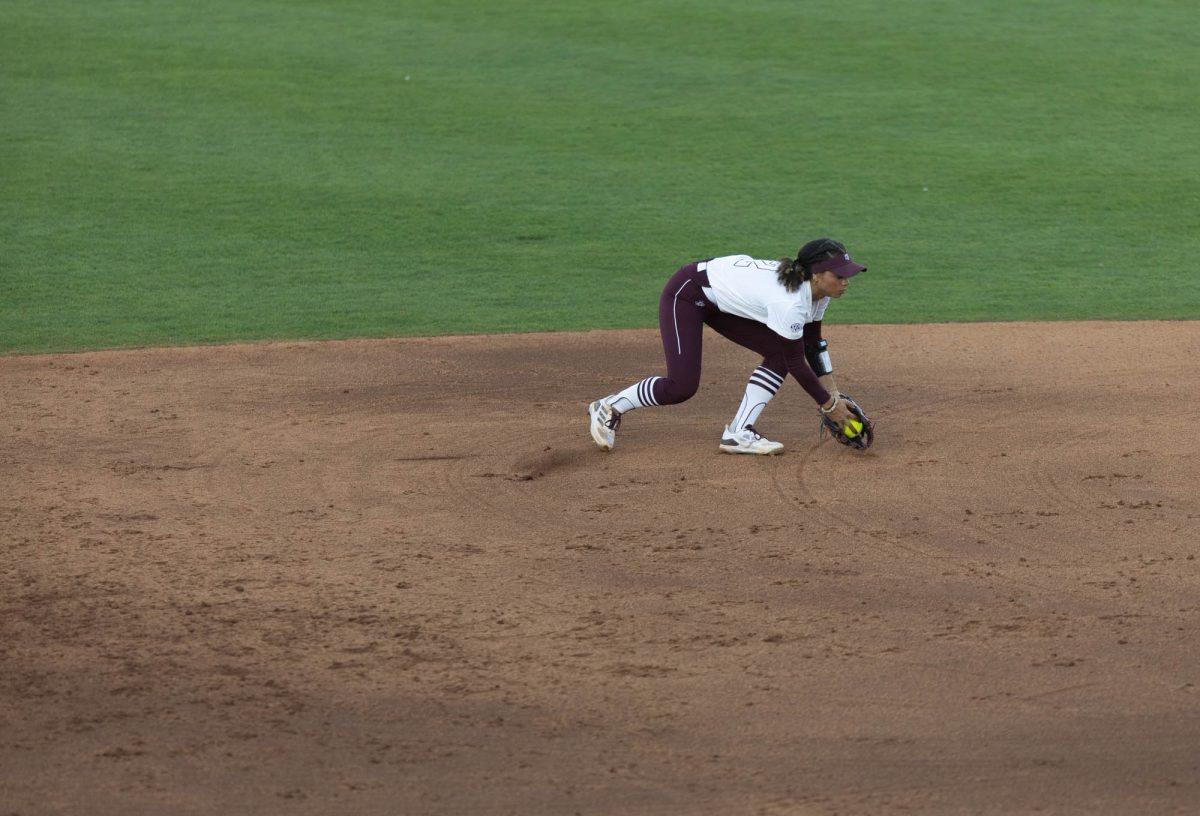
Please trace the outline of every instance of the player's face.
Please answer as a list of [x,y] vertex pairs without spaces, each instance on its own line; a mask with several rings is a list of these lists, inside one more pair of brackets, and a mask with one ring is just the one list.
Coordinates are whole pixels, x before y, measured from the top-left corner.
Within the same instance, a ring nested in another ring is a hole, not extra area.
[[824,271],[813,275],[813,281],[821,297],[829,296],[827,297],[839,298],[844,294],[849,285],[849,280],[844,278],[839,277],[830,271]]

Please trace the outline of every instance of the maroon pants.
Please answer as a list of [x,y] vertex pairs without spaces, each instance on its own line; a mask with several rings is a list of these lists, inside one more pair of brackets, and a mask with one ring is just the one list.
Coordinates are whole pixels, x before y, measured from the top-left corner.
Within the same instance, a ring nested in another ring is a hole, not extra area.
[[763,356],[761,365],[783,378],[790,372],[814,398],[823,404],[829,397],[804,358],[802,342],[785,339],[760,322],[721,312],[702,291],[708,284],[707,272],[698,270],[696,262],[678,269],[667,282],[660,297],[659,321],[667,368],[667,376],[653,381],[654,401],[660,405],[681,403],[692,397],[698,389],[701,375],[703,325],[707,325],[726,338]]

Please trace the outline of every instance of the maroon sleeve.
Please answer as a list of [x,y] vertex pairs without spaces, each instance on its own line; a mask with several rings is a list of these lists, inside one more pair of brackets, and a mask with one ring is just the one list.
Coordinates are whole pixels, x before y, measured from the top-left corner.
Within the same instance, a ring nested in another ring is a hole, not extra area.
[[817,320],[809,323],[805,325],[803,335],[804,343],[806,347],[814,347],[822,338],[821,330],[822,326],[822,321]]
[[809,364],[805,355],[805,344],[808,339],[809,328],[815,325],[819,336],[819,322],[814,324],[807,324],[804,335],[801,339],[790,341],[786,344],[785,357],[789,373],[799,382],[801,386],[819,405],[823,405],[829,400],[831,395],[822,385]]

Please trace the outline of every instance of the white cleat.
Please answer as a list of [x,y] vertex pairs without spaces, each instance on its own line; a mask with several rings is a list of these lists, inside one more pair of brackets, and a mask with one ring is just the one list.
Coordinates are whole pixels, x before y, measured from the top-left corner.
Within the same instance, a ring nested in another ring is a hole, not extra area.
[[607,451],[612,449],[615,444],[615,433],[619,427],[621,419],[621,413],[613,409],[601,399],[590,403],[588,410],[590,421],[590,434],[600,449]]
[[769,440],[759,434],[752,425],[748,425],[742,430],[735,432],[726,426],[719,449],[723,453],[757,455],[773,455],[782,453],[784,448],[783,444]]

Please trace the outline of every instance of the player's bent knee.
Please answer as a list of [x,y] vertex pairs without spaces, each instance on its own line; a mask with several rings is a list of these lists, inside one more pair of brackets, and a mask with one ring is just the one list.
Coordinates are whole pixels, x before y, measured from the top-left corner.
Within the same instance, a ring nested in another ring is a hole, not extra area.
[[664,383],[663,393],[659,398],[660,405],[669,405],[678,404],[686,401],[695,395],[698,390],[699,382],[694,383],[674,381],[668,381]]
[[782,354],[764,357],[761,367],[765,368],[776,374],[781,378],[785,376],[788,371],[786,357]]

